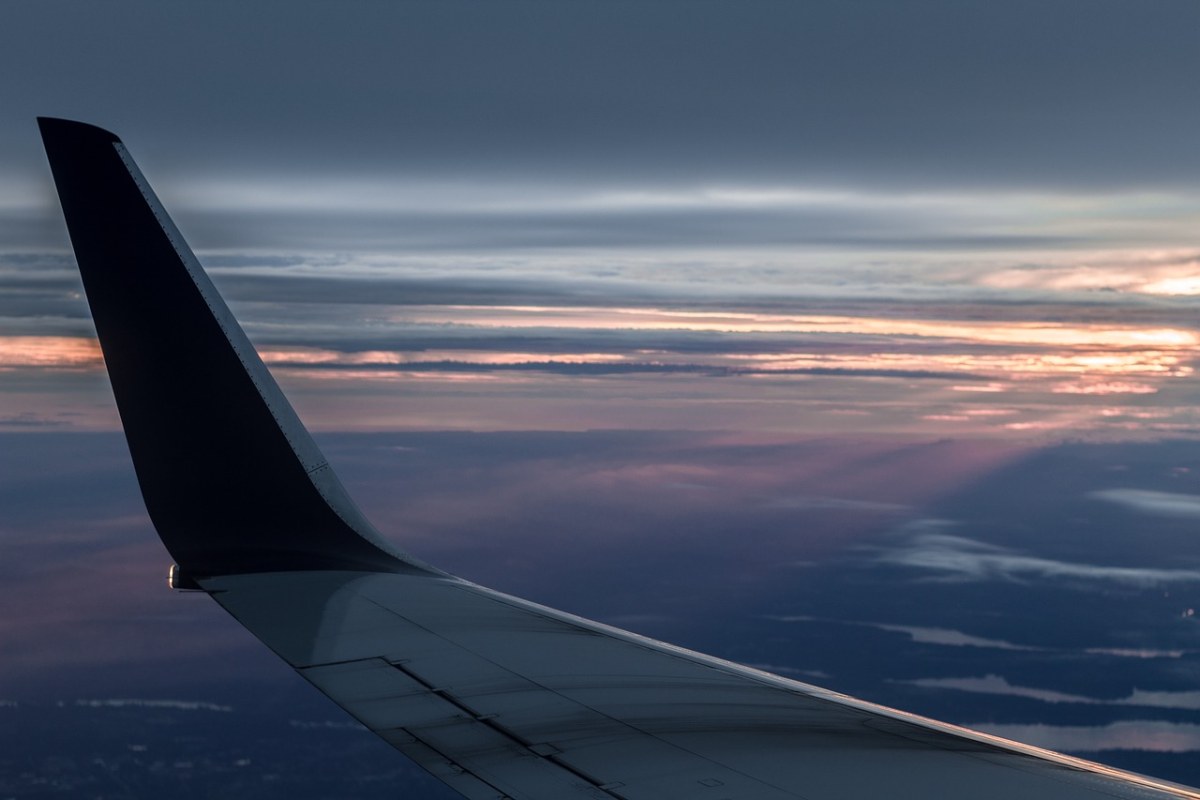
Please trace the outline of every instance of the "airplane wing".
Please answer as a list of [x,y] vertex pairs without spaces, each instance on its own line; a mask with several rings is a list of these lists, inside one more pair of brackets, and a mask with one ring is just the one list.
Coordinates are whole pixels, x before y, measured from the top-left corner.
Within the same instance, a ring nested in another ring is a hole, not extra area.
[[175,564],[173,585],[203,590],[311,683],[394,747],[471,800],[786,800],[847,800],[870,797],[1052,800],[1198,798],[1197,791],[911,715],[649,639],[487,589],[443,572],[394,547],[375,531],[353,504],[116,135],[80,122],[41,118],[41,130],[146,506]]

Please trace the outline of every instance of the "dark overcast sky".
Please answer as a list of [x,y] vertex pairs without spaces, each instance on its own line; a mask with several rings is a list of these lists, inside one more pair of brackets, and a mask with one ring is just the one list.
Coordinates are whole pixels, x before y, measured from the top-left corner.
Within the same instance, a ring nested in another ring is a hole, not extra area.
[[3,170],[27,171],[37,147],[29,128],[37,113],[85,118],[144,139],[143,158],[172,154],[171,166],[196,170],[213,163],[321,171],[398,169],[475,174],[488,171],[641,177],[815,179],[840,183],[994,186],[1177,185],[1200,177],[1194,133],[1200,122],[1200,53],[1195,46],[1200,6],[1188,1],[1116,2],[1109,0],[847,0],[836,2],[419,2],[49,2],[6,4],[1,35]]

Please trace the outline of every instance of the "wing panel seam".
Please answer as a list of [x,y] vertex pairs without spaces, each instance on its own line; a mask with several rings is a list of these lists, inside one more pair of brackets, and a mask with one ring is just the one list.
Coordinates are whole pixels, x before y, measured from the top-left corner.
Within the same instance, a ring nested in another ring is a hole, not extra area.
[[[388,661],[391,667],[401,672],[414,681],[442,699],[470,716],[473,721],[483,725],[520,746],[532,756],[548,761],[610,796],[620,798],[620,794],[614,794],[603,788],[607,783],[593,777],[553,755],[544,755],[532,749],[537,744],[531,742],[521,735],[496,721],[493,715],[482,714],[448,691],[436,688],[427,680],[401,664]],[[410,729],[405,730],[415,737],[420,738],[418,734]]]
[[[653,740],[664,746],[706,762],[718,764],[724,769],[749,781],[775,790],[787,795],[806,800],[805,796],[737,769],[723,762],[715,760],[620,719],[611,716],[587,704],[567,696],[526,676],[517,673],[477,652],[463,646],[412,619],[401,615],[368,596],[363,596],[366,601],[420,629],[453,647],[466,651],[496,668],[524,681],[539,689],[586,710],[616,725]],[[428,682],[392,661],[386,662],[424,686],[432,686]],[[451,700],[458,700],[447,692],[438,692],[439,696]],[[554,756],[554,763],[575,773],[574,768],[562,765],[558,758]],[[612,784],[594,782],[597,787]],[[456,702],[457,707],[464,708]]]

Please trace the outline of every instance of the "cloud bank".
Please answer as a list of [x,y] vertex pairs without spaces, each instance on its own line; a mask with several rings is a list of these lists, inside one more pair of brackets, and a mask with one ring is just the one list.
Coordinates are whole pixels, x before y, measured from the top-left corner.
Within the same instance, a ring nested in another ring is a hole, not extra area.
[[1115,504],[1132,511],[1155,516],[1188,519],[1200,518],[1200,495],[1194,495],[1128,488],[1116,488],[1091,492],[1089,496],[1095,499]]
[[876,557],[878,562],[920,570],[948,579],[968,581],[1043,581],[1066,580],[1090,582],[1109,582],[1137,587],[1145,587],[1200,582],[1200,570],[1107,565],[1067,561],[1035,556],[964,537],[942,533],[921,533],[907,539],[900,545],[886,549]]
[[902,681],[907,684],[926,688],[945,689],[976,693],[992,694],[1026,698],[1048,703],[1074,703],[1081,704],[1191,710],[1200,710],[1200,691],[1157,691],[1134,688],[1128,696],[1115,698],[1099,698],[1011,684],[1006,678],[992,673],[981,677],[957,678],[925,678]]

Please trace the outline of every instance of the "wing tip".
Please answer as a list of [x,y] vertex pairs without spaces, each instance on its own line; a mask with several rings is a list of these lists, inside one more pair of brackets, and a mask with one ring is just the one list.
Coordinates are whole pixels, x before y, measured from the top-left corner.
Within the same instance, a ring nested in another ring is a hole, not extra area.
[[102,142],[106,144],[122,143],[120,138],[106,129],[87,123],[63,118],[40,116],[36,118],[42,137],[48,148],[58,145],[77,145],[95,142]]

